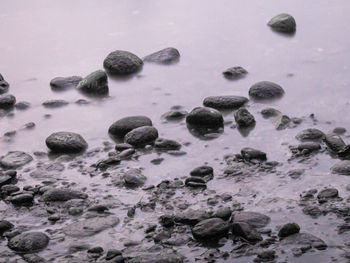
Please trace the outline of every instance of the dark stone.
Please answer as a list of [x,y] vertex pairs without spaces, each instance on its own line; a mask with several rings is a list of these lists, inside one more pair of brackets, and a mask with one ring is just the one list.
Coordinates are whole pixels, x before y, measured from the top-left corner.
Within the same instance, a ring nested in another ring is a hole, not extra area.
[[69,88],[76,87],[83,78],[79,76],[71,76],[69,77],[57,77],[51,80],[50,85],[53,91],[54,90],[61,91]]
[[344,160],[342,161],[341,161],[332,166],[331,169],[332,173],[336,174],[345,175],[350,175],[350,160]]
[[187,111],[181,110],[172,110],[168,112],[167,112],[162,115],[163,118],[169,121],[181,120],[181,119],[185,118],[188,113]]
[[215,109],[207,107],[195,107],[186,117],[186,121],[188,124],[201,126],[212,127],[219,127],[223,126],[223,117],[221,113]]
[[298,178],[303,174],[305,170],[303,169],[292,169],[294,170],[290,170],[288,173],[288,177],[289,175],[292,179],[296,179]]
[[119,250],[113,249],[109,249],[107,252],[106,256],[106,260],[110,260],[120,255],[122,255],[122,252]]
[[214,172],[212,167],[204,165],[205,166],[200,166],[193,169],[190,173],[191,176],[202,177],[204,177],[208,175],[213,175],[213,171]]
[[274,260],[276,256],[275,255],[275,251],[273,250],[264,250],[260,252],[259,252],[257,256],[258,260],[258,261],[267,262],[272,262]]
[[161,64],[170,64],[178,61],[180,57],[180,54],[178,50],[174,48],[170,47],[169,47],[156,52],[149,55],[143,58],[143,61],[147,62],[151,62]]
[[298,224],[294,223],[288,223],[284,225],[283,225],[281,229],[279,231],[278,236],[282,238],[284,238],[291,235],[298,233],[299,233],[300,229],[300,226]]
[[300,246],[301,245],[306,246],[304,245],[309,245],[319,250],[323,250],[327,248],[327,246],[325,242],[319,238],[313,235],[306,233],[296,233],[285,238],[281,241],[281,245],[296,245]]
[[294,33],[296,30],[296,24],[295,20],[291,15],[284,13],[277,15],[271,19],[268,23],[269,26],[274,30],[284,33]]
[[70,103],[64,100],[48,100],[42,103],[42,105],[46,108],[57,108],[68,105]]
[[39,232],[26,232],[21,234],[17,235],[10,239],[8,243],[8,247],[13,250],[20,253],[31,253],[42,250],[43,249],[48,245],[50,239],[49,238],[46,234]]
[[18,186],[12,185],[3,185],[5,186],[1,186],[1,195],[6,197],[7,196],[11,195],[13,193],[20,191],[20,188]]
[[277,117],[281,115],[281,112],[276,109],[272,108],[266,108],[262,110],[261,113],[264,118],[266,118]]
[[15,169],[25,165],[26,164],[32,161],[33,159],[30,155],[24,152],[18,151],[14,151],[12,152],[8,152],[5,156],[1,157],[0,161],[0,165],[5,168],[8,169]]
[[244,160],[245,159],[246,161],[257,160],[261,161],[265,161],[267,160],[266,153],[263,152],[259,150],[252,148],[246,147],[241,150],[241,154]]
[[15,105],[16,101],[16,100],[15,96],[14,96],[10,94],[5,94],[7,95],[1,95],[0,98],[0,109],[7,109],[11,108]]
[[119,143],[121,144],[116,144],[115,149],[117,151],[123,152],[121,151],[132,149],[133,146],[129,144],[125,143]]
[[212,96],[204,99],[203,104],[204,106],[217,109],[236,109],[244,105],[248,100],[247,98],[240,96]]
[[298,145],[298,150],[301,151],[306,150],[310,152],[317,151],[321,149],[321,147],[319,143],[315,142],[304,142]]
[[324,136],[324,141],[326,144],[328,149],[332,152],[336,153],[343,152],[345,149],[346,145],[345,143],[339,135],[333,134],[328,134]]
[[234,113],[234,117],[237,124],[241,127],[246,127],[253,126],[255,123],[255,119],[253,115],[245,108],[240,108]]
[[281,98],[284,94],[284,91],[282,87],[275,83],[267,81],[262,81],[257,83],[250,87],[249,93],[250,97],[251,97],[256,100],[268,100]]
[[12,204],[13,203],[15,205],[27,205],[32,203],[34,199],[33,195],[28,193],[24,193],[13,196],[10,200]]
[[98,246],[99,247],[95,247],[88,249],[88,251],[86,252],[91,253],[102,254],[104,250],[103,249],[102,247]]
[[78,153],[84,151],[88,146],[87,142],[86,142],[82,136],[76,133],[70,132],[56,132],[47,137],[46,142],[47,147],[53,152],[58,153]]
[[171,215],[161,215],[159,219],[159,223],[164,227],[169,228],[167,227],[172,227],[174,224],[174,217]]
[[76,87],[79,90],[84,93],[94,95],[101,95],[103,96],[108,94],[109,90],[108,85],[107,74],[102,70],[98,70],[86,76],[83,80],[82,79]]
[[143,126],[145,127],[141,127],[134,129],[126,134],[124,139],[126,143],[130,144],[136,147],[140,147],[144,146],[148,144],[152,144],[158,137],[158,133],[157,129],[151,126]]
[[67,201],[73,199],[85,199],[89,196],[88,195],[82,192],[76,191],[69,189],[65,189],[56,188],[52,189],[45,191],[41,198],[41,200],[46,202],[59,201]]
[[337,189],[333,188],[328,188],[324,189],[318,193],[317,197],[319,201],[320,202],[325,201],[325,200],[339,197],[339,194]]
[[3,186],[7,184],[10,184],[13,178],[11,176],[4,174],[0,174],[0,186]]
[[209,218],[211,219],[206,219],[196,224],[192,229],[192,233],[195,239],[199,240],[208,241],[217,240],[227,235],[229,230],[229,224],[223,220],[219,218]]
[[303,213],[312,217],[317,217],[321,215],[322,213],[321,209],[317,206],[314,206],[311,205],[304,207],[302,211],[303,211]]
[[115,75],[126,75],[137,72],[141,69],[143,65],[143,61],[138,57],[130,52],[126,51],[117,50],[117,51],[112,52],[108,55],[104,61],[103,65],[107,72],[108,72]]
[[20,101],[22,102],[18,102],[13,106],[18,110],[25,110],[29,108],[30,107],[30,103],[25,101]]
[[262,237],[257,231],[257,230],[252,227],[247,223],[243,222],[232,223],[232,232],[234,235],[242,237],[250,242],[254,242],[253,243],[264,240],[263,239]]
[[207,211],[201,210],[194,210],[190,208],[184,211],[182,211],[176,214],[174,218],[175,222],[193,226],[194,225],[206,219],[210,218],[210,216]]
[[90,211],[100,213],[102,213],[109,210],[107,206],[103,205],[95,205],[90,207],[89,206],[88,211]]
[[239,222],[243,222],[249,224],[251,227],[256,228],[260,228],[264,227],[269,224],[270,220],[271,219],[267,216],[260,213],[254,212],[247,212],[244,211],[240,212],[234,212],[232,216],[233,216],[233,221],[234,223]]
[[313,128],[309,128],[300,132],[296,135],[296,139],[297,139],[300,141],[319,141],[323,139],[325,135],[323,132],[317,129]]
[[155,148],[161,150],[179,150],[181,148],[181,144],[173,140],[165,139],[161,138],[157,138],[154,144],[154,146]]
[[129,116],[131,117],[126,117],[119,120],[113,123],[109,128],[109,133],[114,136],[123,138],[126,134],[134,129],[145,126],[152,126],[152,122],[148,117],[144,116]]
[[346,128],[342,127],[337,127],[333,129],[333,133],[338,134],[336,135],[341,135],[345,133],[346,133],[347,129],[346,131]]
[[125,185],[129,187],[138,187],[143,186],[147,179],[143,174],[142,176],[141,170],[137,169],[130,169],[124,173],[123,178]]
[[1,235],[5,232],[9,231],[13,228],[13,224],[6,220],[0,220],[0,235]]
[[249,72],[242,67],[238,66],[235,67],[231,67],[227,69],[223,72],[224,77],[226,77],[228,79],[234,79],[234,80],[242,78]]
[[281,130],[286,129],[291,121],[291,119],[286,115],[279,115],[274,121],[275,128],[278,130]]
[[183,263],[184,261],[183,257],[172,252],[164,253],[163,251],[162,253],[142,254],[135,257],[129,260],[128,259],[128,263]]
[[8,92],[9,87],[9,83],[5,80],[1,74],[0,75],[0,94],[2,94]]
[[200,187],[204,187],[205,189],[206,185],[206,181],[203,178],[194,176],[190,176],[192,177],[186,178],[185,183],[186,186],[191,187],[195,187],[193,188]]
[[222,219],[226,221],[230,219],[232,212],[232,211],[230,207],[222,207],[215,211],[215,214],[214,212],[213,217],[221,218]]

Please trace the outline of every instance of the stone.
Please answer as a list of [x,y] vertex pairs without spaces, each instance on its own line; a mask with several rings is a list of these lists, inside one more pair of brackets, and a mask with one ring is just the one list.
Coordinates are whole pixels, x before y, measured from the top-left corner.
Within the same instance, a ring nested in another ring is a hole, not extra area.
[[218,209],[217,209],[213,215],[213,217],[221,218],[222,219],[226,221],[229,220],[232,214],[232,211],[230,207],[222,207]]
[[223,220],[219,218],[209,218],[211,219],[206,219],[196,224],[192,229],[192,233],[195,239],[199,240],[208,241],[217,240],[223,237],[227,236],[229,229],[229,224]]
[[153,144],[154,142],[158,137],[158,133],[157,129],[152,126],[145,126],[134,129],[126,134],[124,139],[126,143],[136,147],[142,147],[148,144]]
[[157,138],[154,144],[154,147],[159,150],[179,150],[181,148],[181,144],[173,140],[166,139],[162,138]]
[[337,134],[338,135],[342,135],[347,132],[346,128],[342,127],[337,127],[333,129],[333,133]]
[[266,153],[263,152],[259,150],[252,148],[246,147],[241,150],[241,154],[244,160],[248,161],[255,160],[261,161],[265,161],[267,160]]
[[298,147],[297,147],[299,151],[308,150],[306,151],[312,152],[320,150],[321,148],[320,144],[317,142],[304,142],[300,144],[299,143]]
[[120,255],[122,255],[122,252],[120,250],[114,249],[109,249],[107,252],[106,256],[106,260],[110,260]]
[[325,134],[321,131],[317,129],[313,128],[310,128],[303,130],[296,135],[296,139],[297,139],[300,141],[321,141],[325,136]]
[[296,179],[300,178],[300,176],[306,171],[303,169],[292,169],[294,170],[290,170],[288,173],[288,177],[289,175],[292,179]]
[[234,116],[235,120],[239,127],[249,127],[255,125],[255,119],[253,115],[245,108],[239,108],[234,114]]
[[8,92],[9,87],[9,83],[5,80],[1,74],[0,75],[0,94],[2,94]]
[[350,160],[345,160],[341,161],[332,166],[331,169],[332,173],[342,175],[350,175]]
[[1,95],[0,98],[0,109],[6,109],[4,110],[12,108],[15,104],[16,103],[16,99],[15,96],[14,96],[10,94],[5,94],[7,95]]
[[295,20],[291,15],[284,13],[277,15],[271,19],[268,23],[269,26],[274,30],[284,33],[294,33],[296,30],[296,24]]
[[78,90],[84,93],[94,95],[98,95],[103,96],[108,95],[109,91],[108,85],[107,74],[102,70],[98,70],[93,72],[80,81],[76,87]]
[[141,69],[143,65],[143,61],[133,53],[127,51],[117,50],[118,51],[111,52],[105,59],[103,65],[107,72],[111,74],[118,75],[126,75],[137,72]]
[[185,118],[188,113],[187,111],[181,110],[172,110],[168,112],[167,112],[162,115],[162,118],[166,119],[168,121],[177,121],[182,119]]
[[298,233],[299,233],[300,229],[300,226],[298,224],[294,223],[288,223],[284,225],[283,225],[281,229],[279,230],[278,235],[279,237],[284,238],[291,235]]
[[186,178],[185,183],[186,186],[191,187],[197,188],[198,187],[204,187],[205,189],[206,185],[206,181],[203,178],[194,176],[190,176],[192,177]]
[[17,205],[25,205],[32,204],[32,203],[34,199],[33,195],[28,193],[21,193],[23,194],[19,194],[12,197],[11,198],[10,200],[12,204]]
[[113,123],[109,128],[109,133],[114,136],[117,137],[123,138],[126,134],[134,129],[145,126],[152,126],[152,120],[145,116],[130,116],[121,119]]
[[253,262],[273,262],[276,256],[276,252],[274,250],[268,249],[270,250],[264,250],[258,253],[257,257],[258,259],[258,261],[253,260],[255,261]]
[[174,218],[175,222],[181,223],[183,224],[192,226],[195,225],[201,221],[202,221],[211,217],[210,216],[209,213],[204,210],[194,210],[190,208],[189,209],[177,213]]
[[279,116],[275,118],[274,123],[275,127],[277,130],[281,130],[286,129],[291,121],[291,119],[286,115],[279,115]]
[[49,243],[49,237],[45,234],[41,232],[25,232],[11,238],[8,242],[8,247],[13,250],[20,253],[31,253],[39,251],[45,248]]
[[47,136],[46,143],[47,147],[53,152],[58,153],[78,153],[84,151],[88,146],[87,142],[86,142],[82,136],[76,133],[70,132],[60,131],[62,132],[58,132],[51,134],[48,138]]
[[249,92],[250,97],[256,100],[269,100],[281,98],[284,94],[285,93],[282,87],[279,85],[275,83],[268,81],[262,81],[256,83],[250,87]]
[[48,178],[57,176],[61,174],[61,173],[65,168],[63,164],[56,162],[52,163],[48,163],[41,166],[36,169],[30,173],[30,176],[34,178]]
[[68,77],[57,77],[51,80],[50,83],[52,90],[59,91],[65,90],[69,88],[75,88],[79,83],[79,82],[83,80],[83,78],[79,76],[72,76]]
[[0,164],[3,168],[8,169],[15,169],[21,167],[30,162],[33,160],[32,156],[24,152],[18,151],[11,151],[13,152],[8,152],[5,156],[1,157],[0,162]]
[[256,228],[260,228],[264,227],[269,224],[270,220],[271,219],[267,216],[257,212],[248,212],[242,211],[240,212],[234,212],[232,216],[233,216],[233,221],[234,223],[239,222],[243,222],[249,224],[251,227]]
[[146,62],[151,62],[161,64],[170,64],[178,61],[180,57],[180,53],[179,52],[176,48],[171,47],[167,47],[169,48],[166,48],[151,54],[143,58],[143,61]]
[[186,122],[191,125],[199,126],[212,127],[219,127],[223,126],[223,117],[221,113],[217,110],[212,108],[206,107],[195,107],[186,117]]
[[245,97],[239,96],[212,96],[204,99],[203,104],[204,106],[216,109],[236,109],[244,105],[249,100]]
[[223,72],[224,77],[228,78],[226,79],[231,79],[236,80],[242,78],[249,73],[248,72],[248,71],[242,67],[238,66],[234,67],[231,67],[227,69]]
[[319,201],[320,203],[320,201],[330,199],[339,197],[339,194],[337,189],[333,188],[327,188],[322,190],[318,193],[317,197]]
[[342,139],[339,135],[333,134],[328,134],[324,136],[324,142],[326,143],[327,147],[331,152],[335,153],[339,153],[344,151],[346,146],[345,142]]
[[165,252],[148,254],[144,254],[138,255],[132,259],[128,260],[128,263],[181,263],[185,262],[183,256],[178,255],[171,251],[169,252]]
[[112,216],[108,216],[106,217],[97,217],[85,219],[78,221],[77,221],[66,226],[63,230],[66,235],[73,237],[81,238],[82,237],[89,237],[105,230],[111,228],[115,226],[119,223],[119,219],[116,217]]
[[123,152],[123,151],[132,149],[133,147],[132,145],[125,143],[119,143],[121,144],[116,144],[115,149],[116,151]]
[[311,234],[305,233],[296,233],[285,238],[281,241],[281,245],[296,245],[300,246],[301,245],[306,246],[304,245],[309,245],[319,250],[323,250],[327,248],[327,244],[324,241],[317,237]]
[[0,235],[3,235],[3,233],[11,230],[12,229],[14,225],[8,221],[6,220],[0,220]]
[[129,187],[138,187],[143,186],[147,179],[144,175],[143,176],[140,169],[130,169],[124,173],[123,178],[124,184]]
[[55,188],[53,189],[52,189],[45,191],[41,197],[41,201],[48,202],[54,202],[58,201],[62,202],[67,201],[73,199],[85,199],[89,196],[87,194],[82,192],[69,189],[59,188]]
[[253,243],[264,240],[263,239],[262,237],[257,231],[257,230],[252,227],[247,223],[243,222],[237,222],[232,224],[232,231],[233,235],[242,237],[250,242],[254,242]]
[[65,106],[69,104],[70,103],[64,100],[48,100],[42,103],[42,105],[46,108],[57,108]]
[[277,117],[281,115],[281,112],[279,110],[272,108],[266,108],[261,111],[262,116],[265,118]]
[[25,101],[19,101],[21,102],[17,102],[14,106],[17,110],[25,110],[29,108],[30,107],[30,103]]
[[200,166],[193,169],[190,173],[191,176],[202,177],[208,176],[209,175],[213,175],[214,171],[212,167],[211,166],[203,165],[204,166]]

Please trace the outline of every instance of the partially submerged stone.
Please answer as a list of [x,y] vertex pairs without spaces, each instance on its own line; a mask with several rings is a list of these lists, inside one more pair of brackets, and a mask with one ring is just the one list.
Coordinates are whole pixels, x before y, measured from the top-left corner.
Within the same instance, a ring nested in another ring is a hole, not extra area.
[[15,96],[14,96],[10,94],[5,94],[7,95],[1,95],[0,98],[0,109],[6,109],[4,110],[12,108],[15,104],[16,103],[16,99]]
[[15,236],[11,238],[8,242],[8,247],[13,250],[20,253],[31,253],[39,251],[45,248],[49,243],[49,237],[45,234],[41,232],[26,232]]
[[279,230],[278,235],[279,237],[284,238],[291,235],[298,233],[299,233],[300,229],[300,226],[298,224],[294,223],[288,223],[284,225],[283,225],[281,229]]
[[125,117],[113,123],[109,128],[109,133],[114,136],[117,137],[123,138],[126,134],[134,129],[144,126],[152,126],[152,120],[145,116],[128,116],[130,117]]
[[195,125],[209,127],[218,127],[223,126],[223,117],[221,113],[215,109],[207,107],[195,107],[186,117],[186,122],[191,125]]
[[4,79],[2,75],[0,73],[0,94],[2,94],[8,92],[9,86],[8,82]]
[[234,67],[231,67],[227,69],[223,72],[224,77],[226,77],[228,79],[232,79],[237,80],[235,79],[243,78],[247,73],[248,75],[248,71],[242,67],[238,66]]
[[87,142],[86,142],[82,136],[76,133],[70,132],[65,132],[61,131],[63,132],[58,132],[51,134],[48,138],[47,136],[46,143],[47,147],[53,152],[58,153],[78,153],[84,151],[88,146]]
[[308,245],[319,250],[323,250],[327,248],[327,244],[321,239],[311,234],[307,233],[296,233],[285,238],[281,241],[281,245],[299,245],[297,246],[304,245],[302,246]]
[[238,96],[231,96],[227,95],[229,96],[211,96],[204,99],[203,104],[204,106],[216,109],[236,109],[244,105],[248,100],[246,97]]
[[59,188],[56,188],[45,191],[44,193],[41,197],[41,200],[47,202],[55,202],[59,201],[62,202],[67,201],[73,199],[85,199],[89,196],[88,195],[82,192],[69,189]]
[[341,161],[332,166],[331,169],[332,173],[342,175],[350,175],[350,160],[345,160]]
[[143,61],[147,62],[151,62],[161,64],[170,64],[178,61],[180,57],[180,53],[179,52],[176,48],[171,47],[167,47],[169,48],[166,48],[151,54],[145,57],[144,57]]
[[122,177],[124,182],[125,186],[130,187],[140,187],[144,185],[147,179],[142,173],[140,169],[130,169],[124,173]]
[[258,231],[247,223],[243,222],[236,222],[232,224],[232,233],[233,235],[242,237],[250,242],[256,243],[254,242],[256,242],[264,240]]
[[247,161],[256,160],[261,161],[265,161],[267,160],[266,153],[256,149],[248,147],[246,147],[241,150],[242,157]]
[[294,33],[296,30],[296,24],[295,20],[291,15],[284,13],[277,15],[271,19],[268,23],[269,26],[273,29],[279,32],[288,33]]
[[138,147],[142,147],[148,144],[153,144],[154,142],[158,137],[158,132],[156,128],[152,126],[144,126],[132,130],[125,135],[125,142],[133,146]]
[[202,221],[195,225],[192,229],[192,233],[194,237],[198,240],[205,241],[211,241],[221,239],[219,238],[224,237],[228,234],[229,228],[229,224],[220,218],[209,218],[211,219],[206,219]]
[[247,127],[254,126],[255,124],[255,119],[253,115],[245,108],[239,108],[234,114],[234,116],[235,120],[239,127]]
[[108,95],[109,91],[108,85],[107,74],[102,70],[98,70],[94,72],[93,72],[87,76],[82,80],[79,83],[76,87],[79,90],[84,93],[92,95],[103,96]]
[[33,160],[32,156],[24,152],[20,151],[11,151],[13,152],[8,152],[5,156],[1,157],[0,161],[0,165],[5,168],[8,169],[15,169],[25,165]]
[[71,76],[69,77],[57,77],[53,79],[50,81],[50,85],[53,91],[54,90],[61,91],[70,88],[76,87],[78,84],[83,78],[79,76]]
[[256,83],[250,87],[249,92],[250,97],[256,100],[269,100],[281,98],[284,94],[285,93],[282,87],[279,85],[275,83],[268,81],[262,81]]
[[58,100],[54,99],[52,100],[48,100],[43,102],[42,105],[46,108],[57,108],[68,105],[70,103],[64,100]]
[[103,65],[107,72],[111,74],[118,75],[126,75],[137,72],[138,71],[142,68],[143,64],[143,62],[139,57],[132,53],[127,51],[117,50],[118,51],[111,52],[105,59]]
[[259,228],[264,227],[270,222],[270,218],[267,216],[257,212],[247,212],[243,211],[241,212],[237,212],[233,213],[233,222],[244,222],[255,228]]
[[296,139],[297,139],[300,141],[319,141],[323,139],[325,135],[323,132],[317,129],[313,128],[310,128],[303,130],[296,135]]

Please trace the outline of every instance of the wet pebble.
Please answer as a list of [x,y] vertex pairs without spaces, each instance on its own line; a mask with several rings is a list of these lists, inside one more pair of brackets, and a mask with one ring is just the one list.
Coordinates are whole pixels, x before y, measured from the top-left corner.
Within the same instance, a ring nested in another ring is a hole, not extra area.
[[300,229],[300,226],[298,224],[294,223],[288,223],[284,225],[283,225],[281,229],[279,230],[278,235],[279,237],[283,238],[294,234],[299,233]]
[[151,54],[143,58],[143,61],[147,62],[151,62],[161,64],[170,64],[178,61],[180,57],[180,53],[179,52],[176,48],[171,47],[167,47],[169,48],[166,48]]
[[248,72],[248,71],[242,67],[238,66],[234,67],[231,67],[227,69],[224,71],[223,72],[224,77],[228,78],[226,79],[231,79],[236,80],[242,78],[249,73]]
[[87,143],[82,136],[76,133],[61,131],[63,132],[58,132],[51,134],[48,138],[47,136],[46,143],[47,147],[53,152],[58,153],[78,153],[83,151],[87,148],[88,144]]
[[41,232],[26,232],[15,236],[9,240],[8,245],[9,248],[17,252],[26,253],[31,253],[42,250],[43,249],[49,244],[49,237],[45,234]]
[[268,23],[269,26],[274,30],[284,33],[294,33],[296,30],[296,24],[295,20],[291,15],[284,13],[277,15],[271,19]]
[[80,81],[76,88],[80,91],[87,94],[102,96],[107,95],[109,91],[108,85],[107,74],[102,70],[98,70],[94,72],[93,72]]
[[297,139],[300,141],[319,141],[323,139],[325,135],[323,132],[317,129],[313,128],[310,128],[303,130],[296,135],[296,139]]
[[118,75],[126,75],[137,72],[138,71],[142,68],[143,64],[143,62],[139,57],[132,53],[127,51],[117,50],[112,52],[104,59],[103,65],[107,72],[111,74]]
[[250,97],[256,100],[267,100],[276,99],[282,97],[285,93],[282,87],[275,83],[268,81],[262,81],[257,83],[256,83],[250,87],[249,92]]
[[113,123],[109,128],[108,132],[113,136],[122,138],[128,133],[134,129],[144,126],[152,126],[152,120],[145,116],[128,116],[130,117],[125,117]]
[[147,145],[148,144],[152,144],[158,137],[158,130],[155,128],[151,126],[144,126],[142,127],[136,128],[129,132],[125,135],[125,142],[132,145],[136,147],[143,147]]
[[219,238],[224,237],[228,234],[229,228],[229,224],[223,220],[219,218],[211,218],[202,221],[196,224],[192,229],[192,233],[194,237],[198,240],[205,241],[211,241],[221,239]]
[[14,96],[10,94],[5,94],[7,95],[1,95],[0,98],[0,109],[8,109],[12,108],[15,104],[16,103],[16,99],[15,96]]
[[215,109],[207,107],[195,107],[186,117],[186,122],[191,125],[195,125],[209,127],[219,127],[223,125],[223,117],[221,113]]
[[236,109],[244,105],[248,100],[247,98],[240,96],[212,96],[204,99],[203,104],[204,106],[216,109]]
[[89,196],[88,195],[82,192],[69,189],[59,188],[53,188],[55,189],[51,189],[44,192],[41,198],[41,200],[46,202],[63,201],[67,201],[73,199],[85,199]]
[[255,119],[253,115],[245,108],[239,108],[234,114],[234,116],[235,120],[239,127],[249,127],[255,125]]

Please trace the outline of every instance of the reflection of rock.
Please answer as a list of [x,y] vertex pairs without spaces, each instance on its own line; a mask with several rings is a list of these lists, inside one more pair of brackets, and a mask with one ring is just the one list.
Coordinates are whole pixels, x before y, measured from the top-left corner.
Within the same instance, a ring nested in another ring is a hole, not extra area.
[[189,131],[193,136],[202,140],[211,140],[216,138],[222,134],[224,130],[223,127],[215,128],[211,128],[195,125],[186,124]]

